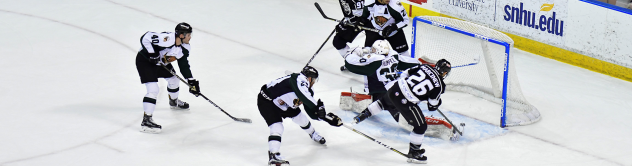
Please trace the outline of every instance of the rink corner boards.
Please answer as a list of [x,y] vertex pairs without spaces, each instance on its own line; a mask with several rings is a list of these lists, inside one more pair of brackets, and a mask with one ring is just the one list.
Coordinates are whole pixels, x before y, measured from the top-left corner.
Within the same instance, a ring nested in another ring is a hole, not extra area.
[[[572,65],[621,79],[632,82],[632,69],[619,65],[601,60],[588,56],[570,51],[520,36],[504,32],[504,33],[514,40],[514,47],[534,54],[549,58]],[[439,12],[423,8],[416,4],[412,5],[412,3],[408,1],[402,1],[402,4],[408,12],[408,17],[425,16],[439,16],[457,19],[459,19],[448,15],[439,13]]]

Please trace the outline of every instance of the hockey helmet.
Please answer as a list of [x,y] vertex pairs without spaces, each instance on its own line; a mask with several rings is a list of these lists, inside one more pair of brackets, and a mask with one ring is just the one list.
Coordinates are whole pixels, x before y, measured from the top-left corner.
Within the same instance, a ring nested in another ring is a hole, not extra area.
[[181,35],[179,34],[184,34],[186,35],[188,33],[192,33],[192,28],[189,24],[185,22],[182,22],[178,24],[177,25],[175,28],[176,37],[177,36]]
[[388,41],[384,40],[378,40],[374,42],[371,49],[372,53],[384,55],[387,55],[389,53],[390,49],[390,47]]
[[445,59],[440,59],[435,65],[435,67],[440,74],[442,79],[445,79],[449,74],[451,70],[451,66],[450,62]]
[[309,66],[305,66],[301,72],[304,75],[309,78],[312,78],[312,85],[318,81],[318,77],[319,75],[317,70],[313,67]]
[[389,4],[390,2],[390,0],[377,0],[377,2],[379,2],[381,4]]
[[301,72],[301,73],[307,77],[316,78],[318,78],[319,75],[317,70],[313,67],[309,66],[305,66]]

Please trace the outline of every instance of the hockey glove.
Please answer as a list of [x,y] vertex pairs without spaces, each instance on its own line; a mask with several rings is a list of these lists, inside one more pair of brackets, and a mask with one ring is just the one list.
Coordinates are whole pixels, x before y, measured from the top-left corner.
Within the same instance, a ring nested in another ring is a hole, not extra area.
[[200,94],[199,80],[198,82],[196,79],[195,79],[190,79],[188,80],[189,88],[189,92],[196,96],[197,98]]
[[369,20],[367,18],[363,17],[359,17],[357,20],[357,23],[362,26],[369,25],[371,24]]
[[155,56],[154,58],[154,56],[150,56],[149,58],[149,62],[156,65],[160,65],[161,59],[160,60],[159,56]]
[[316,108],[317,106],[317,111],[316,113],[319,118],[320,119],[324,120],[326,117],[326,113],[325,108],[323,102],[319,99],[317,102]]
[[[344,19],[340,21],[338,25],[336,27],[336,31],[339,32],[346,30],[350,28],[355,28],[355,24],[354,22],[358,19],[356,18],[351,18],[345,17]],[[354,31],[357,31],[359,29],[354,29]]]
[[386,27],[382,30],[382,34],[381,35],[386,38],[387,37],[392,33],[396,31],[398,29],[396,25],[392,24],[392,25]]
[[332,126],[338,127],[343,125],[342,120],[336,115],[332,113],[328,113],[325,118],[326,119],[322,119],[328,123]]
[[436,111],[441,104],[442,104],[442,100],[440,99],[439,98],[439,103],[437,105],[433,105],[429,103],[427,104],[429,112],[430,111]]

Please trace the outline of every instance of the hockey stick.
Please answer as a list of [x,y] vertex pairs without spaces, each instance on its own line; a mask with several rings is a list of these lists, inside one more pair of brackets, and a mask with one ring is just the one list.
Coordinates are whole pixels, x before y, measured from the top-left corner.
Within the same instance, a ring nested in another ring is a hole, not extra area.
[[408,155],[403,153],[398,150],[391,147],[373,138],[372,137],[365,134],[361,132],[346,124],[343,124],[343,126],[363,136],[383,146],[403,156],[408,158]]
[[[468,64],[458,65],[454,65],[450,68],[458,68],[467,66],[476,65],[480,62],[480,58],[476,59],[473,59],[476,61]],[[431,63],[423,59],[423,56],[422,58],[418,58],[419,61],[423,64],[428,64],[432,66],[433,68],[435,64],[436,63]]]
[[[343,20],[339,20],[332,18],[331,18],[325,15],[325,14],[318,3],[316,1],[314,4],[315,6],[323,17],[326,19],[338,22],[340,22]],[[370,28],[352,24],[352,26],[353,26],[360,29],[375,32],[381,34],[381,30],[373,29],[375,28]]]
[[[237,121],[248,123],[252,123],[253,122],[249,119],[245,118],[239,118],[233,117],[233,116],[229,114],[220,107],[213,102],[201,93],[199,93],[199,96],[201,96],[208,101],[213,105],[219,109],[221,111],[227,115],[234,120]],[[161,65],[161,66],[179,79],[189,87],[191,87],[191,85],[189,84],[183,79],[173,71],[169,69],[164,65]]]
[[309,65],[315,57],[323,47],[334,33],[335,33],[335,29],[334,29],[327,38],[321,45],[319,48],[307,63],[305,66],[305,67]]
[[[327,38],[321,45],[319,48],[307,63],[303,68],[304,68],[310,64],[315,57],[327,42],[330,38],[335,32],[335,29],[334,29]],[[292,74],[294,72],[287,70],[285,72],[286,75]]]
[[447,121],[451,124],[454,130],[458,132],[461,136],[463,135],[461,131],[459,131],[457,127],[447,118],[448,117],[444,115],[441,110],[437,109],[437,110],[446,120]]

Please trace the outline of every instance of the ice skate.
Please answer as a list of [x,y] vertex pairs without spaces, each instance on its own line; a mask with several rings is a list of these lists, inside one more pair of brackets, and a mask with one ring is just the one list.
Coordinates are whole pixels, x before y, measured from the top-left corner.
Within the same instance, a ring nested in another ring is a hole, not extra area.
[[268,153],[269,155],[269,160],[268,165],[271,166],[288,166],[290,165],[288,161],[284,160],[284,157],[281,156],[279,152],[277,152],[273,153],[269,151]]
[[344,65],[340,67],[340,71],[347,71],[347,69]]
[[324,145],[326,142],[327,141],[323,138],[325,137],[323,137],[318,134],[319,133],[315,131],[311,134],[310,135],[310,136],[314,141]]
[[160,133],[161,131],[161,126],[153,122],[152,116],[150,115],[144,114],[143,120],[141,124],[141,132],[150,133]]
[[423,155],[425,153],[425,149],[421,148],[421,145],[417,145],[410,143],[410,146],[408,156],[409,157],[407,161],[407,162],[411,163],[422,164],[426,164],[427,162],[427,157]]
[[363,111],[355,117],[352,119],[354,119],[354,123],[356,123],[356,124],[361,122],[368,118],[368,117],[372,116],[372,115],[368,109],[366,109]]
[[178,110],[188,110],[189,108],[189,104],[180,100],[176,98],[177,99],[171,99],[171,96],[169,99],[169,103],[171,107],[171,109]]

